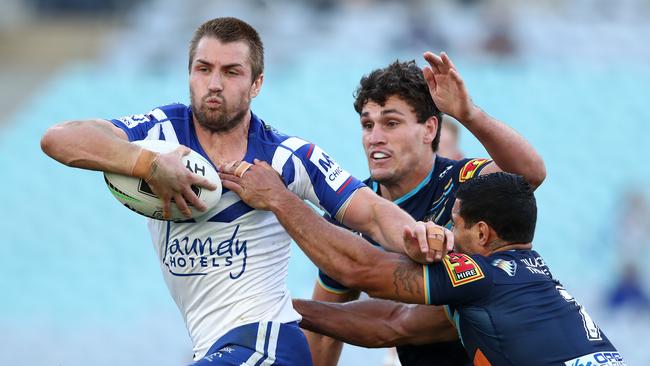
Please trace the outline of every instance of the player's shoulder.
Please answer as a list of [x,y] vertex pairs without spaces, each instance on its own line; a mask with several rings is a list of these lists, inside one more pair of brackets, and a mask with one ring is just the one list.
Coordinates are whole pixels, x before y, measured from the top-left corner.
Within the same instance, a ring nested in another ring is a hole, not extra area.
[[182,103],[170,103],[155,108],[151,110],[150,114],[159,121],[183,119],[188,118],[191,114],[190,108]]
[[482,169],[489,164],[492,160],[484,158],[467,158],[459,160],[454,160],[443,157],[437,156],[436,161],[435,173],[439,179],[451,178],[455,181],[462,183],[474,177],[479,175]]

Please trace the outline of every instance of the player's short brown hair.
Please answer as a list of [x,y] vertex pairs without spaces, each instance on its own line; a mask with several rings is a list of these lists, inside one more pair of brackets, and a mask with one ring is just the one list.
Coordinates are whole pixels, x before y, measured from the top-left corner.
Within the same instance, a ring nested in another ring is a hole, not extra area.
[[422,71],[414,61],[402,62],[397,60],[384,68],[376,69],[367,75],[363,76],[355,93],[354,109],[361,115],[364,106],[371,101],[383,106],[392,95],[401,98],[414,110],[418,123],[424,123],[431,117],[437,117],[438,125],[435,137],[431,145],[434,152],[438,150],[440,135],[442,115],[432,99]]
[[188,71],[190,70],[195,56],[197,46],[200,40],[204,37],[213,37],[225,43],[244,41],[249,45],[249,59],[251,64],[252,74],[252,80],[254,80],[263,73],[264,67],[264,53],[263,44],[257,31],[249,24],[239,19],[232,17],[222,17],[207,21],[197,28],[190,43]]

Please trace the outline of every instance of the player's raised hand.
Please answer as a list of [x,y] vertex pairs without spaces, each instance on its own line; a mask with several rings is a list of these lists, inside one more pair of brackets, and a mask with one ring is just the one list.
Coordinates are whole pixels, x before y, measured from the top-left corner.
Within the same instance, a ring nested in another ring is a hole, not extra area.
[[194,185],[200,186],[210,190],[216,189],[216,185],[210,182],[206,179],[188,170],[182,163],[181,158],[192,151],[186,146],[181,146],[171,152],[157,155],[151,163],[148,175],[145,180],[149,185],[154,193],[163,201],[163,218],[168,219],[171,217],[170,210],[172,200],[186,217],[190,217],[192,213],[188,203],[202,212],[208,208],[202,203],[190,187]]
[[286,187],[279,174],[266,162],[255,159],[253,164],[243,161],[237,161],[226,163],[219,167],[220,170],[219,175],[222,181],[223,187],[227,188],[238,194],[243,201],[250,206],[256,209],[265,210],[270,210],[274,201],[282,198],[282,194],[292,194]]
[[430,65],[423,68],[423,73],[433,100],[440,111],[453,117],[462,123],[471,119],[472,115],[477,112],[478,108],[474,105],[461,77],[451,59],[443,52],[439,55],[429,52],[424,52],[424,58]]

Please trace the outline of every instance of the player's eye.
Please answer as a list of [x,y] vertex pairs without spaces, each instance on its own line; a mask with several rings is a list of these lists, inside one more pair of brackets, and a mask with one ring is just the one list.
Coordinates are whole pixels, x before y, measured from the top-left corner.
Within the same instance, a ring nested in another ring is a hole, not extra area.
[[361,123],[362,129],[367,130],[369,130],[373,128],[373,123],[369,122],[363,122]]

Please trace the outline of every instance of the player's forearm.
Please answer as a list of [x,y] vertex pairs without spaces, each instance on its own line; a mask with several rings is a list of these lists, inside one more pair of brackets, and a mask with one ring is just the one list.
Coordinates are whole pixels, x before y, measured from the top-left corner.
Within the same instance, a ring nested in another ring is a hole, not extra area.
[[361,237],[345,229],[330,224],[295,195],[287,190],[275,193],[273,201],[269,205],[271,210],[285,229],[303,251],[315,265],[345,286],[353,288],[359,278],[358,273],[366,271],[373,267],[372,259],[374,254],[379,251]]
[[478,107],[474,107],[474,111],[464,120],[459,120],[481,143],[485,148],[490,156],[499,167],[504,171],[521,175],[532,185],[536,187],[542,183],[546,176],[546,169],[543,160],[531,144],[522,136],[513,129],[502,122],[492,117]]
[[343,218],[343,223],[347,226],[357,231],[365,233],[371,237],[385,249],[394,252],[401,253],[405,253],[414,260],[421,263],[425,263],[426,259],[424,254],[418,250],[409,250],[405,245],[403,234],[404,227],[408,226],[412,227],[415,223],[414,219],[394,203],[382,198],[367,188],[362,188],[355,193],[350,202]]
[[97,120],[89,121],[70,121],[49,128],[41,139],[41,148],[48,155],[54,159],[68,166],[85,169],[107,171],[127,175],[131,175],[134,166],[142,149],[126,140],[126,136],[121,136],[112,127],[109,121]]
[[396,346],[400,344],[400,336],[390,324],[390,320],[395,310],[396,303],[388,301],[376,300],[367,300],[357,301],[341,304],[314,301],[294,300],[294,307],[303,317],[301,324],[302,328],[351,344],[363,347],[372,348]]
[[307,339],[312,357],[313,366],[337,366],[343,346],[343,342],[328,336],[315,332],[310,331],[303,327]]

